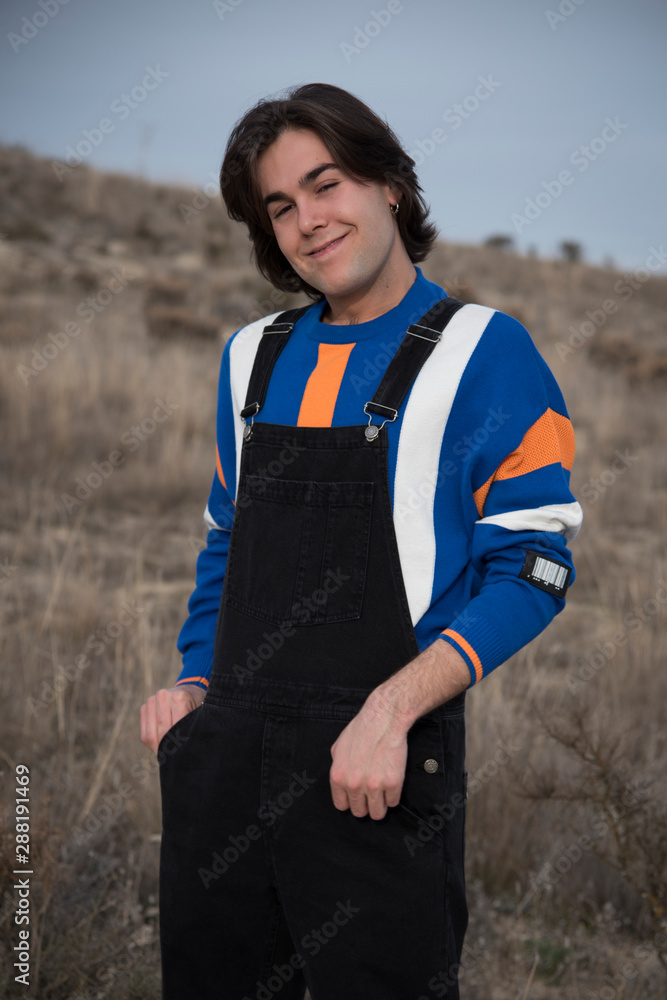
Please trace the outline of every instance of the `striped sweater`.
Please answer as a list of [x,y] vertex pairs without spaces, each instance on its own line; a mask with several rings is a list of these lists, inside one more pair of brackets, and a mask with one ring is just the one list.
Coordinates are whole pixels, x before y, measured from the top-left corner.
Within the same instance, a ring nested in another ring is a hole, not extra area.
[[[399,554],[413,626],[420,651],[439,638],[453,645],[466,661],[473,685],[542,631],[564,606],[566,585],[575,578],[567,542],[578,532],[583,512],[568,488],[574,453],[574,437],[561,392],[525,328],[512,317],[490,308],[468,303],[456,313],[410,389],[394,422],[388,424],[390,493]],[[401,302],[382,316],[358,325],[333,325],[320,322],[324,302],[314,304],[296,324],[274,368],[259,421],[295,426],[349,426],[369,423],[362,407],[372,397],[407,328],[447,293],[415,269],[417,278]],[[194,683],[206,688],[212,667],[214,634],[224,577],[238,481],[243,425],[239,416],[262,329],[277,313],[242,327],[225,344],[219,382],[216,467],[205,516],[209,529],[206,548],[198,556],[195,588],[189,602],[189,615],[177,639],[184,665],[176,683]]]

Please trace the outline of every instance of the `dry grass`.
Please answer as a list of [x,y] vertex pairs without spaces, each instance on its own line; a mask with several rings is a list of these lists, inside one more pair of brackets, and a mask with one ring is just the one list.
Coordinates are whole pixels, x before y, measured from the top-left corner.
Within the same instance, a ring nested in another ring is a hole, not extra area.
[[[224,336],[245,321],[300,301],[273,293],[248,265],[248,242],[212,201],[186,222],[194,194],[82,168],[60,185],[48,165],[16,149],[0,151],[0,295],[0,417],[3,433],[0,551],[0,608],[3,644],[1,757],[6,789],[18,761],[31,766],[33,992],[13,987],[10,961],[3,962],[0,993],[53,999],[144,1000],[159,996],[156,907],[160,812],[154,759],[138,738],[138,707],[147,695],[179,674],[176,640],[193,582],[195,558],[204,541],[203,509],[213,473],[216,382]],[[441,245],[423,271],[452,293],[506,310],[527,324],[562,387],[579,437],[573,487],[585,510],[585,527],[574,545],[578,576],[566,610],[546,632],[473,691],[468,700],[468,769],[475,782],[468,809],[469,939],[478,957],[463,970],[463,996],[473,1000],[607,997],[664,997],[665,859],[666,606],[656,598],[667,575],[665,545],[667,481],[663,387],[655,373],[664,367],[666,279],[652,278],[625,301],[613,290],[621,275],[595,267],[523,258],[496,249]],[[9,796],[4,818],[2,953],[7,960],[15,938]],[[150,338],[146,309],[174,310],[194,322],[175,338]],[[610,297],[620,307],[576,347],[568,339]],[[601,814],[612,818],[577,860],[575,846]],[[105,305],[98,298],[119,271],[125,284]],[[499,739],[514,748],[506,766],[493,766]],[[91,296],[101,308],[89,322],[78,311]],[[190,339],[196,325],[219,336]],[[630,456],[621,471],[613,466],[617,451]]]

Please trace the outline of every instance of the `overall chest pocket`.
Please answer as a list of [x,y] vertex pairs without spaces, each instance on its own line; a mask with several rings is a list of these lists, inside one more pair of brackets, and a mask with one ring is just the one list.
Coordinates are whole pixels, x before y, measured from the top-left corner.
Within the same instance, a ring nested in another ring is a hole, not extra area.
[[227,566],[227,602],[237,610],[279,626],[303,626],[340,622],[360,617],[366,581],[374,482],[304,482],[241,474]]

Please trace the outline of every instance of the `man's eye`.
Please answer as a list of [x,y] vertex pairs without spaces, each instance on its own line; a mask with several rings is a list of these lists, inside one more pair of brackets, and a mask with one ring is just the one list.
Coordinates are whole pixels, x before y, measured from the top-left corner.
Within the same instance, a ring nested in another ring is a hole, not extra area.
[[319,189],[317,193],[320,193],[329,189],[336,186],[338,182],[331,182],[327,184],[326,184]]
[[291,206],[287,205],[286,205],[277,212],[274,217],[276,219],[278,218],[286,212]]

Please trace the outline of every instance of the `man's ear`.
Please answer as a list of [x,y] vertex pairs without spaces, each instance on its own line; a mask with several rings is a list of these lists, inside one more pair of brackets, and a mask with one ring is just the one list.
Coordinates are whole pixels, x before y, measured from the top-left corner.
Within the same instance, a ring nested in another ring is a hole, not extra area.
[[382,185],[385,193],[390,204],[395,204],[400,203],[403,199],[403,191],[397,185],[387,182]]

